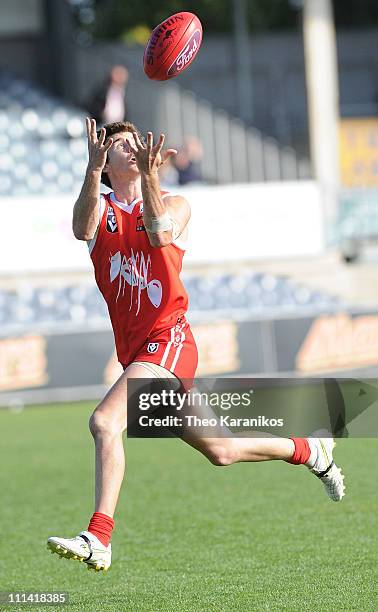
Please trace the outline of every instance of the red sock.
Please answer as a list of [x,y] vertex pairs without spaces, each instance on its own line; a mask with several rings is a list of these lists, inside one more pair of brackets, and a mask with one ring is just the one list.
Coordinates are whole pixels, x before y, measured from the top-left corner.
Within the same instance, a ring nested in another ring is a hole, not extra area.
[[104,546],[108,546],[110,541],[111,536],[114,525],[114,520],[110,517],[102,513],[98,512],[94,512],[91,519],[87,530],[98,538],[98,539]]
[[309,460],[311,452],[307,438],[289,438],[294,441],[295,448],[293,456],[286,461],[296,465],[301,464],[305,464]]

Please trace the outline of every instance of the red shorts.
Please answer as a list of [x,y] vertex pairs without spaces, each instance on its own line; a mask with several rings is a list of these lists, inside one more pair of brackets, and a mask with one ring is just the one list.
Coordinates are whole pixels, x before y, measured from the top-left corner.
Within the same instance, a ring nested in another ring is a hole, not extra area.
[[139,352],[133,357],[133,362],[150,362],[160,366],[168,370],[183,382],[184,388],[190,388],[195,375],[198,363],[198,350],[190,327],[188,323],[185,319],[179,320],[172,328],[152,333],[147,340]]

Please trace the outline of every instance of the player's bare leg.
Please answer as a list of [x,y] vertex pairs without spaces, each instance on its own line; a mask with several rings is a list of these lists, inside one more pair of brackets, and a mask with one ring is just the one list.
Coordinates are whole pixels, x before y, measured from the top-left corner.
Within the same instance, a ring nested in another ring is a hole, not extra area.
[[334,462],[332,453],[335,443],[329,432],[314,432],[310,438],[296,438],[292,439],[282,438],[231,437],[227,438],[183,438],[187,443],[207,457],[214,465],[227,466],[239,462],[256,462],[274,460],[282,460],[298,465],[302,464],[307,466],[322,482],[328,496],[334,501],[340,501],[345,494],[344,477]]
[[125,471],[125,458],[123,442],[123,435],[127,427],[127,380],[131,378],[136,379],[151,379],[151,373],[142,366],[131,364],[120,377],[110,390],[91,416],[89,426],[95,442],[96,469],[95,486],[95,511],[113,517]]
[[95,442],[95,511],[90,522],[89,527],[74,538],[49,537],[47,548],[63,557],[84,561],[88,565],[88,569],[107,570],[111,563],[111,550],[110,537],[114,523],[113,518],[125,470],[125,457],[123,443],[123,436],[127,423],[127,380],[131,378],[150,379],[152,374],[141,366],[131,364],[121,376],[95,410],[90,419],[89,426]]
[[[275,460],[281,460],[298,465],[304,465],[310,469],[312,473],[321,480],[328,496],[334,501],[340,501],[345,493],[344,478],[339,468],[334,464],[332,452],[335,444],[330,432],[324,430],[315,432],[308,438],[282,438],[273,436],[264,432],[251,432],[233,433],[226,427],[220,425],[219,420],[217,425],[211,428],[213,437],[201,435],[201,429],[189,427],[185,428],[182,439],[205,456],[215,465],[226,466],[239,462],[255,462]],[[190,407],[190,413],[195,415],[202,419],[217,419],[211,407],[202,404]]]
[[89,426],[95,445],[95,511],[113,517],[125,471],[125,456],[123,442],[123,433],[126,429],[127,413],[127,381],[128,373],[125,371],[118,380],[90,417]]
[[219,438],[185,439],[184,441],[203,454],[215,465],[229,465],[239,462],[256,462],[274,460],[288,460],[293,456],[295,448],[294,443],[291,439],[281,438],[246,438],[232,437],[228,438],[223,437]]
[[201,420],[215,421],[218,423],[211,427],[211,431],[200,427],[185,426],[182,437],[184,441],[207,457],[214,465],[229,465],[239,462],[256,462],[274,460],[290,460],[295,450],[295,444],[291,438],[281,438],[260,432],[244,432],[237,434],[232,433],[227,427],[221,424],[212,408],[202,402],[193,403],[187,409],[189,415],[197,417]]

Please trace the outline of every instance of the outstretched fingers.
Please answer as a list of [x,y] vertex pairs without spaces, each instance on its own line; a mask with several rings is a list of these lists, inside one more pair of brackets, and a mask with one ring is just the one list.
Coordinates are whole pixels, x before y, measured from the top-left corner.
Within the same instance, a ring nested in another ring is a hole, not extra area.
[[103,126],[100,131],[100,135],[98,141],[100,146],[103,146],[104,142],[105,142],[106,132],[105,128]]
[[164,144],[165,139],[165,135],[164,134],[160,134],[159,139],[153,150],[154,155],[157,156],[161,151]]
[[97,142],[96,127],[96,121],[88,117],[86,117],[86,129],[87,133],[88,147],[89,147]]
[[90,118],[90,133],[91,141],[92,143],[96,143],[98,139],[97,137],[96,128],[96,120],[92,118],[91,120]]
[[162,153],[162,149],[165,141],[165,136],[162,132],[155,146],[153,143],[153,132],[147,132],[146,145],[143,144],[137,132],[133,130],[132,132],[133,138],[133,143],[128,138],[127,140],[130,150],[140,162],[143,165],[150,170],[158,167],[171,156],[177,154],[176,149],[169,149]]
[[142,143],[136,131],[132,131],[132,132],[134,139],[135,145],[137,150],[142,150],[145,148]]
[[139,149],[135,147],[134,143],[129,139],[127,137],[126,140],[128,144],[130,150],[135,156],[139,151]]
[[152,151],[153,143],[153,136],[152,132],[148,132],[147,135],[147,151],[148,155],[150,155]]
[[104,144],[104,149],[106,153],[109,150],[113,143],[113,138],[109,138],[105,145]]
[[88,117],[87,116],[85,120],[86,126],[86,130],[88,141],[90,140],[91,131],[90,118]]
[[100,136],[98,142],[99,146],[104,148],[105,153],[109,150],[113,143],[113,138],[109,138],[105,144],[106,134],[106,130],[103,126],[100,131]]
[[170,158],[175,155],[177,155],[178,151],[175,149],[168,149],[162,153],[162,163],[164,163]]

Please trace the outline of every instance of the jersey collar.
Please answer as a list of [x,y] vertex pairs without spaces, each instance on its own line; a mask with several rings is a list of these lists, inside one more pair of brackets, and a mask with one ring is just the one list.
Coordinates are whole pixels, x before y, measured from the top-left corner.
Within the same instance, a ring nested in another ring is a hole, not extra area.
[[134,208],[137,203],[142,201],[141,198],[137,198],[133,200],[130,204],[126,204],[117,200],[113,191],[110,194],[110,198],[112,202],[116,205],[122,210],[130,214],[132,213]]

